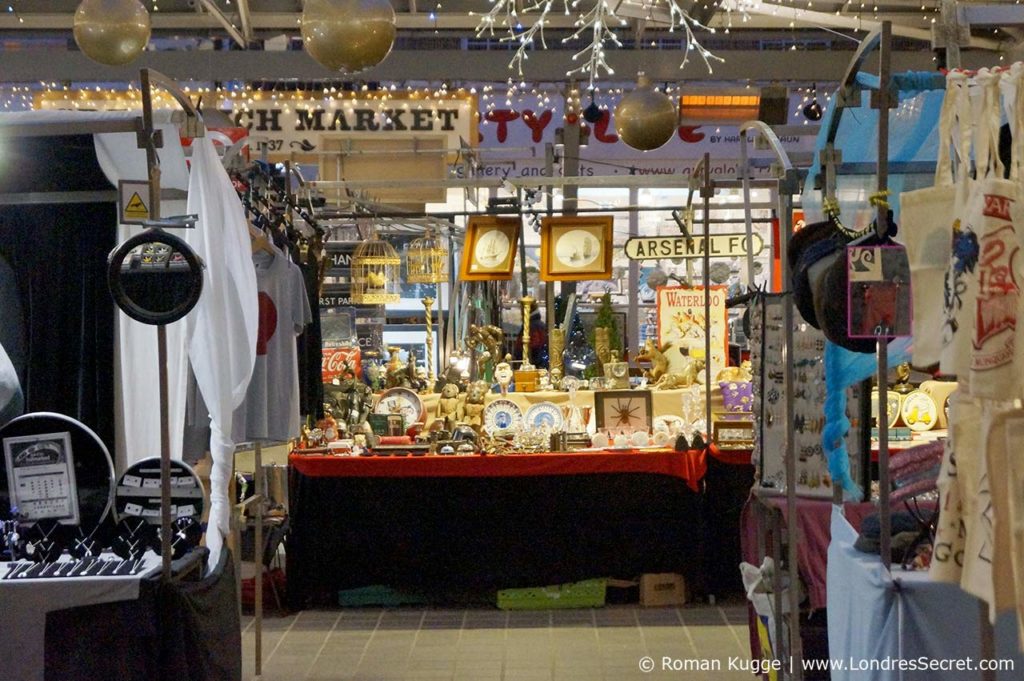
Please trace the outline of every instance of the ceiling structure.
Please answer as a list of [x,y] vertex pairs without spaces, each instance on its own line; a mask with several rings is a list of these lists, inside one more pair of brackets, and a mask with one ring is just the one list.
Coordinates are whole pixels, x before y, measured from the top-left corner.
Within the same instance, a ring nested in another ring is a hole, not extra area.
[[[700,59],[691,58],[683,71],[678,68],[687,44],[681,31],[669,32],[664,0],[599,0],[610,4],[623,24],[618,31],[623,47],[609,50],[607,58],[621,81],[641,70],[661,81],[727,80],[832,81],[839,79],[859,39],[882,19],[893,21],[898,69],[932,70],[937,66],[932,48],[933,26],[943,26],[940,0],[679,0],[687,12],[713,30],[698,30],[695,38],[723,61],[710,73]],[[216,81],[267,79],[344,79],[313,62],[302,50],[298,35],[301,0],[142,0],[151,13],[154,32],[149,51],[128,67],[114,68],[94,64],[78,51],[70,34],[77,0],[0,0],[0,82],[77,81],[109,81],[135,79],[139,66],[155,67],[173,78]],[[508,68],[516,45],[501,41],[502,32],[477,34],[481,18],[492,6],[488,0],[393,0],[399,33],[393,52],[383,63],[357,77],[369,81],[437,80],[445,77],[466,81],[521,80],[517,72]],[[1024,36],[1014,25],[1024,25],[1024,7],[1011,0],[990,1],[983,5],[959,3],[961,23],[971,22],[971,27],[960,31],[965,66],[988,65],[1018,56]],[[569,15],[559,2],[546,21],[547,50],[531,49],[521,79],[530,82],[564,81],[579,42],[563,44],[561,39],[572,34],[576,16],[595,0],[584,0]],[[517,0],[523,25],[530,25],[532,0]]]

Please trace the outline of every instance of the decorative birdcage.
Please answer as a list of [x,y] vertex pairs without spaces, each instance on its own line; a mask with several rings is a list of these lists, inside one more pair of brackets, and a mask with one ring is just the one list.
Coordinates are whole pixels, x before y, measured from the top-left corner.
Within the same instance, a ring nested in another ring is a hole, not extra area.
[[351,267],[352,279],[351,302],[357,304],[385,304],[400,301],[400,256],[391,244],[382,240],[375,231],[369,239],[359,245],[353,254]]
[[412,241],[407,249],[408,283],[425,284],[434,284],[447,282],[449,278],[448,264],[449,260],[449,253],[440,236],[429,228],[424,235]]

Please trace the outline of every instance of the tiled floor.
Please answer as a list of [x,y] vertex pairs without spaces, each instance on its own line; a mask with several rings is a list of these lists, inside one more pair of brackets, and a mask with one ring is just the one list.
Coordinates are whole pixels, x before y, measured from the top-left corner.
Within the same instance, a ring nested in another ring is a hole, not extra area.
[[[263,680],[272,681],[314,680],[323,681],[615,681],[684,679],[688,681],[750,681],[749,672],[730,669],[730,663],[744,663],[749,657],[746,608],[742,606],[706,606],[648,609],[631,606],[610,606],[602,609],[525,612],[490,610],[393,609],[311,610],[287,617],[267,617],[264,622]],[[254,638],[252,620],[246,619],[242,644],[246,681],[254,678]],[[648,657],[655,670],[648,673],[640,670]],[[718,665],[711,671],[693,671],[701,665]]]

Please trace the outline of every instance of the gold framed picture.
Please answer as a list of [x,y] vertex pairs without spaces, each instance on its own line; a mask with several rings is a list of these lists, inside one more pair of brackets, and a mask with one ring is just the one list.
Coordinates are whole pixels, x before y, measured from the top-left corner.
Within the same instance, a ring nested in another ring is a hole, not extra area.
[[542,220],[541,231],[541,257],[540,278],[545,281],[610,279],[612,275],[613,216],[595,216],[581,217],[547,217]]
[[609,432],[615,434],[621,432],[630,433],[638,431],[650,432],[652,424],[652,397],[650,391],[642,390],[608,390],[594,392],[596,426],[597,432]]
[[513,271],[521,224],[520,217],[474,216],[468,222],[460,270],[460,279],[470,281],[501,280],[511,279]]

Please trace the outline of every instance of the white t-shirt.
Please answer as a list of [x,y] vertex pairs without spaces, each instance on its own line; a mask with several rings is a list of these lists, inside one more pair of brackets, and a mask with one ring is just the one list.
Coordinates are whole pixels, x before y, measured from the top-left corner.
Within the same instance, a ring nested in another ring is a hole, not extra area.
[[236,442],[259,441],[284,441],[298,436],[300,432],[299,393],[296,338],[311,320],[312,316],[301,270],[286,257],[259,251],[252,256],[256,270],[259,307],[259,321],[255,365],[245,400],[234,413],[233,437]]

